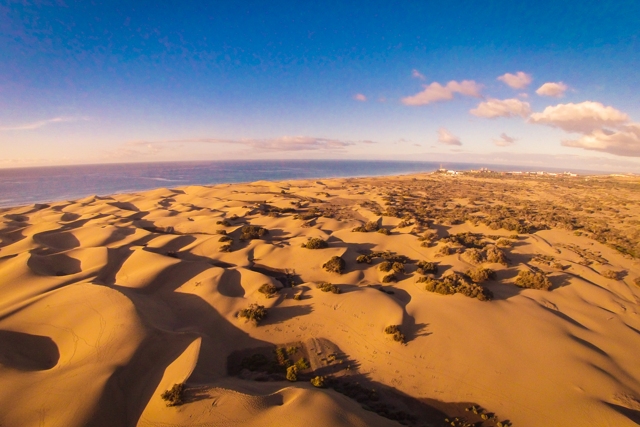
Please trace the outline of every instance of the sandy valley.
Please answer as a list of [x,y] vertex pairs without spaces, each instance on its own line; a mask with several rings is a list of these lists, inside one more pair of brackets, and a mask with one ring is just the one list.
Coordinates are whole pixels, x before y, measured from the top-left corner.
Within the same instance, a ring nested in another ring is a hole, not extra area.
[[640,424],[640,179],[620,177],[515,177],[486,174],[455,176],[424,174],[411,176],[266,182],[166,189],[4,209],[0,211],[0,426],[394,426],[631,426]]

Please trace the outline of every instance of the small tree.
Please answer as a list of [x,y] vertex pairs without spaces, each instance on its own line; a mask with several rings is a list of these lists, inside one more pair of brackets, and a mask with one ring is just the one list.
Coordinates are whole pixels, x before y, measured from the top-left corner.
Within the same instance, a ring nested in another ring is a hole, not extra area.
[[184,403],[183,402],[184,382],[179,384],[174,384],[171,389],[167,390],[161,394],[161,398],[165,401],[167,406],[178,406]]

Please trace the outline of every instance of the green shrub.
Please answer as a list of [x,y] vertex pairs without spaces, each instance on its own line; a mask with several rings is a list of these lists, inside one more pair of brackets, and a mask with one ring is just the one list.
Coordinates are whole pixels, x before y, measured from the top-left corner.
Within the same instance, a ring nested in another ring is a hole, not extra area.
[[324,240],[319,238],[310,238],[307,242],[302,244],[303,249],[304,248],[311,249],[321,249],[326,248],[328,247],[328,243]]
[[310,380],[311,384],[315,387],[322,388],[325,386],[325,378],[322,376],[316,376]]
[[238,316],[240,318],[244,318],[248,321],[251,321],[257,324],[267,315],[267,311],[264,306],[253,303],[247,308],[243,309],[239,311]]
[[437,274],[438,268],[437,263],[425,261],[419,261],[417,264],[418,267],[417,272],[420,274]]
[[297,346],[288,346],[286,350],[287,354],[292,355],[296,353],[299,349]]
[[323,264],[323,268],[329,272],[334,272],[340,274],[342,274],[346,266],[345,260],[338,256],[333,256],[330,260]]
[[311,368],[310,367],[310,365],[306,358],[302,357],[304,358],[300,358],[295,364],[296,367],[298,371],[300,371]]
[[330,292],[335,294],[339,294],[341,292],[339,287],[328,282],[320,282],[317,284],[317,288],[321,290],[323,292]]
[[264,283],[258,290],[259,292],[263,294],[268,298],[270,298],[274,296],[278,291],[277,287],[271,283]]
[[402,343],[405,343],[405,335],[401,333],[401,332],[399,328],[400,325],[390,325],[385,328],[385,331],[384,329],[385,334],[392,335],[394,341]]
[[515,283],[518,287],[525,288],[543,290],[549,290],[552,284],[543,272],[533,272],[529,270],[521,270],[516,278]]
[[240,237],[241,240],[247,240],[258,239],[268,234],[268,230],[262,227],[258,226],[250,225],[242,227],[241,232],[242,233]]
[[298,371],[297,367],[294,365],[287,367],[286,375],[286,379],[289,381],[293,382],[297,381],[297,377]]
[[161,394],[161,398],[165,401],[167,406],[178,406],[184,403],[183,402],[184,382],[179,384],[174,384],[171,389],[165,391]]

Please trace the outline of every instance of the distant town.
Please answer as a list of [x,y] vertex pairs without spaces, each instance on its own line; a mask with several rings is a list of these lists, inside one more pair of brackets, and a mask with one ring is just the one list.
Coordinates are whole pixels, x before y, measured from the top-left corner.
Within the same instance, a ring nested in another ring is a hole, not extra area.
[[488,168],[481,168],[477,170],[470,170],[464,171],[450,170],[442,167],[436,171],[436,173],[452,175],[475,174],[488,174],[511,175],[544,176],[554,177],[558,176],[561,177],[577,177],[578,174],[570,172],[566,172],[558,173],[542,171],[495,171]]

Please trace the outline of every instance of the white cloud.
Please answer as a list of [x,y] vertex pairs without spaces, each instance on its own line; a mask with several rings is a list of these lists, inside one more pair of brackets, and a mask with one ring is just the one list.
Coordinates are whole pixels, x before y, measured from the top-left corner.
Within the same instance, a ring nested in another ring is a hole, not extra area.
[[353,99],[363,102],[367,101],[367,97],[363,94],[360,93],[353,95]]
[[424,75],[417,70],[415,69],[413,69],[412,72],[412,77],[417,78],[421,80],[425,80],[426,78]]
[[610,106],[605,106],[598,102],[587,101],[577,104],[570,103],[547,107],[540,113],[535,113],[531,115],[529,120],[531,123],[542,124],[562,129],[569,132],[589,133],[597,129],[605,127],[616,127],[629,121],[628,115]]
[[441,144],[452,145],[461,146],[462,144],[459,138],[455,136],[445,128],[441,128],[437,130],[438,136],[438,142],[443,143]]
[[509,117],[518,116],[525,117],[529,115],[531,111],[529,103],[518,100],[518,99],[513,98],[504,100],[494,99],[490,99],[481,103],[474,109],[470,110],[470,113],[476,116],[486,118]]
[[55,118],[49,119],[31,123],[14,126],[0,127],[0,131],[11,131],[28,130],[32,130],[36,129],[52,124],[59,123],[76,121],[81,120],[88,120],[84,118],[70,117],[57,117]]
[[512,145],[516,140],[515,138],[511,137],[510,137],[504,133],[502,133],[499,139],[494,139],[493,141],[496,146],[504,147]]
[[589,134],[583,136],[576,140],[566,140],[562,141],[562,146],[581,148],[596,151],[605,152],[621,156],[640,157],[640,123],[632,123],[622,127],[620,130],[612,131],[601,129],[597,129]]
[[503,82],[512,88],[516,89],[520,89],[524,88],[530,84],[532,80],[531,75],[523,72],[519,71],[515,74],[507,73],[503,75],[498,77],[497,79]]
[[465,80],[460,82],[454,81],[450,81],[444,86],[436,82],[424,86],[424,90],[415,95],[403,98],[402,101],[405,105],[415,106],[424,105],[434,102],[452,99],[455,93],[458,93],[465,96],[479,97],[482,86],[474,81],[470,80]]
[[559,97],[563,97],[565,92],[569,87],[562,82],[546,82],[541,87],[536,90],[536,94],[540,96]]

